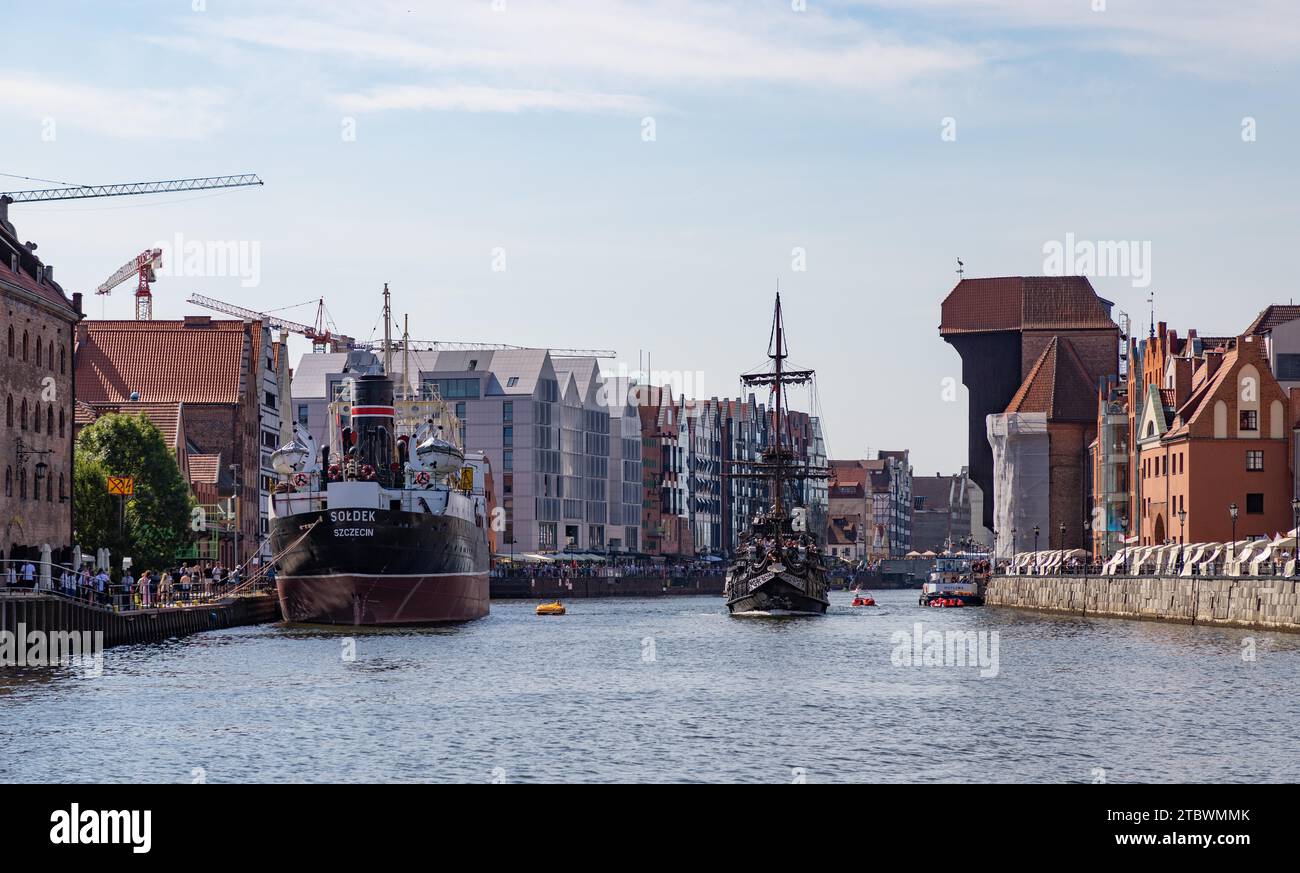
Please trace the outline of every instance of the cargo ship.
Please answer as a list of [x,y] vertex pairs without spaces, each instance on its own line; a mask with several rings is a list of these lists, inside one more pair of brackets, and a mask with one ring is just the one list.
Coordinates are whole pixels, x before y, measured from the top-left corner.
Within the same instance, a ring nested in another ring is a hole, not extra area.
[[[329,407],[328,445],[318,446],[304,427],[295,424],[294,439],[273,454],[272,463],[282,480],[276,486],[271,500],[270,544],[277,570],[276,585],[283,618],[290,622],[348,625],[429,625],[474,620],[489,613],[489,570],[490,466],[484,454],[466,454],[456,441],[460,426],[432,387],[415,395],[406,383],[397,391],[389,372],[391,356],[387,335],[382,371],[375,372],[372,353],[354,353],[349,360],[349,372]],[[385,286],[385,318],[388,325],[388,292]]]
[[805,478],[829,478],[829,471],[801,465],[783,433],[783,412],[786,385],[813,383],[814,370],[788,370],[780,294],[777,294],[768,356],[772,361],[772,371],[741,375],[741,382],[748,386],[769,386],[773,401],[773,440],[762,452],[760,461],[735,461],[726,472],[728,477],[763,480],[768,486],[772,505],[752,519],[737,551],[737,558],[727,572],[724,590],[729,614],[740,616],[795,616],[824,615],[829,605],[826,563],[820,538],[809,528],[806,507],[791,504],[793,498],[786,493],[788,484]]

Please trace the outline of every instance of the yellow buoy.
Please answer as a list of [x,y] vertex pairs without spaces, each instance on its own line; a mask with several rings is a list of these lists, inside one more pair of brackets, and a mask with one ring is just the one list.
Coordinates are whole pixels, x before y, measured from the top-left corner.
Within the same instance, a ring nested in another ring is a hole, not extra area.
[[566,615],[566,610],[563,604],[558,601],[541,604],[537,606],[535,611],[537,615]]

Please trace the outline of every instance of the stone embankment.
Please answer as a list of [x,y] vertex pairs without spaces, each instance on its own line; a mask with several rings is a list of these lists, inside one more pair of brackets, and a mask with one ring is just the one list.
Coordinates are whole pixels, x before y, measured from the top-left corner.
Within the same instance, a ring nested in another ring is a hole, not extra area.
[[1300,632],[1300,580],[1278,577],[1250,577],[1095,576],[1067,575],[1009,575],[992,577],[986,592],[986,605],[1082,615]]

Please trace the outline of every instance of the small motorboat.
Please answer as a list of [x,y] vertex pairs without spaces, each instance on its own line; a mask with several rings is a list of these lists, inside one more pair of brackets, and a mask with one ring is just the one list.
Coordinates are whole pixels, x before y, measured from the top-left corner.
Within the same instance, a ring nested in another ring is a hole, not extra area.
[[562,603],[558,601],[540,604],[536,607],[535,614],[541,616],[548,616],[550,615],[561,616],[566,614],[566,609]]
[[859,589],[852,592],[854,595],[851,605],[853,607],[864,607],[875,606],[876,602],[870,594]]

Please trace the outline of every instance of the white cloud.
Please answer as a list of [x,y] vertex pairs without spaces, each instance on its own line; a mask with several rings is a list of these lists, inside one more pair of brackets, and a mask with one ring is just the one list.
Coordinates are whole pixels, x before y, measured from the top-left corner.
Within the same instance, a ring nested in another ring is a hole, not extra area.
[[82,128],[112,137],[128,139],[197,139],[207,136],[222,126],[227,98],[223,91],[199,88],[173,89],[122,89],[90,84],[57,81],[27,73],[0,71],[0,108],[9,119],[5,125],[12,129],[14,115],[31,119],[34,127],[49,118],[54,121],[56,134],[60,128]]
[[[508,0],[505,11],[494,13],[488,3],[382,4],[357,17],[353,9],[320,2],[303,3],[279,14],[211,17],[192,22],[197,34],[218,44],[235,44],[317,59],[340,81],[335,99],[355,107],[518,111],[521,107],[573,111],[628,111],[687,89],[692,91],[736,85],[783,85],[882,93],[975,68],[986,60],[983,50],[935,40],[905,40],[848,17],[834,16],[814,4],[802,14],[783,3],[763,4],[693,0],[627,0],[527,2]],[[362,90],[356,82],[399,81]]]
[[1108,0],[1096,11],[1093,0],[1058,2],[1051,0],[845,0],[862,9],[907,13],[918,24],[928,19],[949,27],[974,24],[1010,31],[1055,32],[1069,39],[1071,45],[1156,60],[1183,71],[1192,71],[1206,76],[1239,77],[1260,69],[1262,61],[1283,62],[1300,60],[1300,21],[1295,14],[1295,0]]
[[448,85],[444,86],[401,86],[376,88],[366,92],[340,95],[336,100],[344,111],[361,113],[388,110],[422,110],[514,113],[529,110],[551,110],[577,112],[642,113],[648,111],[649,105],[644,99],[628,95],[493,88],[485,86]]

